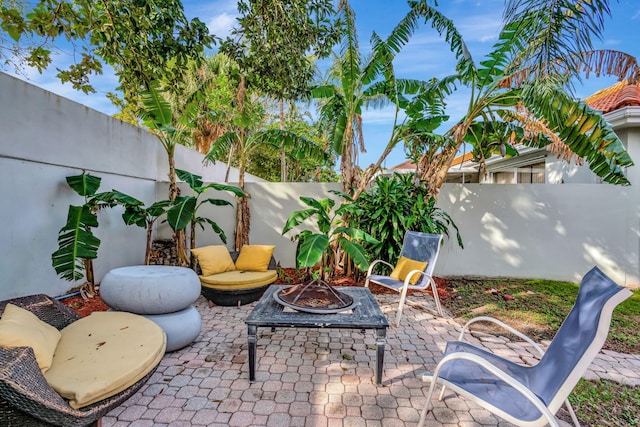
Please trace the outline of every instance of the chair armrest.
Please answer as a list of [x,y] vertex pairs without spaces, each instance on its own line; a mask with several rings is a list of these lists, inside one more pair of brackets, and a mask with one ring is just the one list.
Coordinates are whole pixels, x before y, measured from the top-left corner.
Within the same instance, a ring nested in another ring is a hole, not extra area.
[[370,265],[367,272],[367,276],[369,276],[372,274],[374,266],[381,263],[386,265],[393,269],[394,267],[393,265],[383,260],[374,260]]
[[487,360],[475,354],[460,352],[454,352],[444,357],[438,364],[433,375],[423,375],[423,381],[431,381],[431,386],[428,396],[431,396],[434,388],[439,377],[439,373],[443,366],[452,361],[457,360],[465,360],[477,364],[491,373],[518,391],[532,403],[547,419],[550,426],[558,427],[558,423],[553,415],[541,399],[537,396],[528,388],[523,384],[494,365]]
[[499,320],[492,317],[484,316],[479,316],[468,321],[463,327],[461,331],[458,339],[463,340],[464,333],[470,325],[474,323],[483,321],[493,323],[503,328],[522,339],[530,344],[539,352],[540,356],[543,356],[545,352],[539,345],[530,338],[519,331],[506,324]]
[[4,311],[5,306],[10,303],[25,309],[35,314],[41,320],[55,327],[60,330],[77,320],[80,319],[80,316],[60,302],[44,294],[34,295],[16,298],[8,300],[0,301],[0,313]]

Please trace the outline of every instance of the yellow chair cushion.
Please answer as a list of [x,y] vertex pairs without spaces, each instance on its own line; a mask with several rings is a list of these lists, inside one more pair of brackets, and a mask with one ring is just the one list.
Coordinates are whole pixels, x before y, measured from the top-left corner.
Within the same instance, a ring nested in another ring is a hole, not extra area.
[[201,281],[202,286],[220,290],[233,290],[248,289],[266,285],[274,282],[277,278],[277,272],[274,270],[268,270],[264,272],[252,271],[244,271],[236,270],[209,276],[199,276]]
[[52,388],[69,401],[71,407],[78,409],[114,395],[128,388],[149,373],[159,363],[165,352],[166,344],[166,335],[161,327],[140,315],[124,312],[94,312],[89,316],[81,319],[64,328],[50,369],[45,373],[45,377]]
[[212,245],[200,248],[192,249],[191,252],[197,259],[203,275],[207,276],[224,272],[235,270],[236,268],[227,248],[222,245]]
[[275,246],[269,245],[244,245],[241,249],[238,258],[236,259],[235,266],[236,270],[245,271],[259,271],[264,272],[268,270],[269,263],[274,252]]
[[[391,271],[390,277],[404,282],[407,276],[411,271],[416,270],[424,271],[428,263],[414,260],[403,256],[401,256],[392,272]],[[420,274],[413,274],[409,282],[410,284],[415,285],[421,276]]]
[[18,347],[31,347],[34,352],[36,360],[42,372],[46,372],[51,366],[54,353],[62,334],[54,327],[39,319],[36,315],[29,311],[12,304],[7,304],[0,320],[0,346],[11,348]]

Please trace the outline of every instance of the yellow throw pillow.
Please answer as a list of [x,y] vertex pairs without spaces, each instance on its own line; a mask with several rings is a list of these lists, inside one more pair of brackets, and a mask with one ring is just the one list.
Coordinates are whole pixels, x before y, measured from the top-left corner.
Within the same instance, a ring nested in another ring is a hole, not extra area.
[[51,366],[54,353],[62,334],[54,327],[41,320],[34,314],[29,311],[12,304],[7,304],[0,320],[0,346],[11,348],[20,347],[32,347],[38,364],[43,373],[47,371]]
[[207,276],[224,272],[235,270],[236,268],[227,248],[223,245],[213,245],[191,250],[192,255],[196,257],[202,271],[202,276]]
[[269,245],[244,245],[241,249],[235,264],[236,270],[245,271],[267,271],[269,263],[274,251],[275,246]]
[[[411,271],[416,270],[424,271],[428,263],[414,260],[401,256],[392,272],[391,271],[390,277],[404,282],[407,276]],[[410,283],[412,285],[416,284],[421,275],[417,273],[411,276]]]

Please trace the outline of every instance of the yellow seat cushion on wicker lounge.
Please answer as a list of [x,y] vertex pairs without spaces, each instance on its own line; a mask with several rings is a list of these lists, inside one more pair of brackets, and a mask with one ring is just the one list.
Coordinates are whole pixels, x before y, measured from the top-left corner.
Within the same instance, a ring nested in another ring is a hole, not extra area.
[[61,336],[60,332],[54,327],[44,322],[31,312],[13,304],[7,304],[0,320],[0,346],[9,348],[20,347],[31,347],[34,352],[36,360],[42,372],[45,372],[51,367],[53,356]]
[[222,290],[233,290],[248,289],[266,285],[275,281],[278,273],[274,270],[260,271],[243,271],[235,270],[208,276],[199,275],[202,286]]
[[119,393],[138,381],[153,369],[164,355],[166,346],[166,335],[161,327],[140,315],[124,312],[94,312],[89,316],[72,323],[61,331],[62,336],[58,344],[50,369],[45,373],[45,377],[52,388],[69,401],[71,407],[78,409]]

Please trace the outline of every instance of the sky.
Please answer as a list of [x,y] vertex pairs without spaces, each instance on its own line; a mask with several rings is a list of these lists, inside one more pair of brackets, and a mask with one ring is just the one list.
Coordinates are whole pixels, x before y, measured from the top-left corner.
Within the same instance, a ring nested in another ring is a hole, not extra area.
[[[440,0],[438,9],[453,21],[462,35],[476,63],[486,55],[497,40],[504,8],[504,0]],[[445,42],[428,26],[423,24],[395,60],[396,75],[400,78],[428,80],[433,77],[442,77],[453,73],[454,57]],[[612,16],[606,20],[603,39],[594,41],[595,48],[620,50],[640,58],[640,0],[611,0]],[[350,4],[356,15],[356,25],[361,50],[365,53],[371,49],[369,41],[374,31],[384,39],[409,10],[405,0],[351,0]],[[94,77],[91,81],[98,93],[86,95],[74,90],[69,84],[61,84],[55,77],[55,66],[41,74],[34,70],[25,70],[25,74],[18,77],[45,89],[107,114],[115,114],[117,110],[106,97],[106,93],[114,90],[118,82],[110,67],[105,67],[103,75]],[[224,38],[236,23],[237,12],[235,0],[215,0],[211,1],[183,0],[185,13],[189,19],[197,17],[206,24],[212,34]],[[390,107],[364,111],[363,116],[364,139],[367,152],[360,155],[358,162],[362,168],[376,162],[388,141],[392,129],[394,110]],[[602,77],[586,79],[575,87],[575,96],[583,98],[615,83],[615,79]],[[451,117],[451,123],[462,116],[468,99],[468,93],[460,92],[447,99],[447,112]],[[399,146],[388,157],[383,166],[392,167],[406,160],[403,149]],[[65,66],[72,61],[71,53],[62,48],[56,58],[56,65]],[[10,68],[3,71],[16,75]]]

